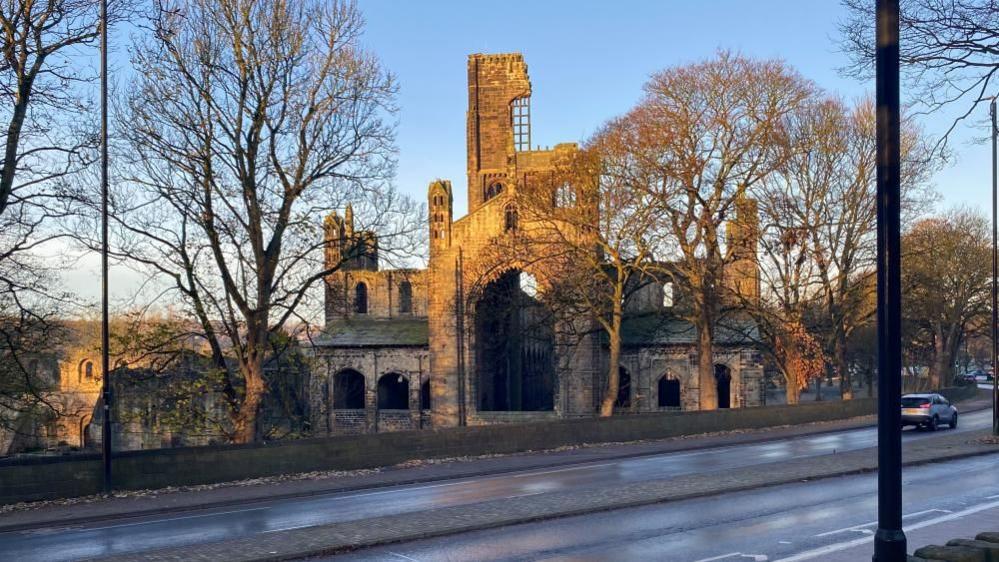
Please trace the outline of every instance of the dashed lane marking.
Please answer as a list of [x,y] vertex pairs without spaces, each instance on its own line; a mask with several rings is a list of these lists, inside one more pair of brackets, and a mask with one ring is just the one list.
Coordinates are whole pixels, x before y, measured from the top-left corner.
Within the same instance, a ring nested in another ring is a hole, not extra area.
[[[863,545],[870,542],[874,537],[870,535],[861,538],[832,544],[811,550],[802,552],[776,561],[774,562],[797,562],[817,558],[832,553]],[[978,505],[967,509],[914,523],[903,527],[903,531],[907,532],[963,518],[969,515],[990,509],[999,508],[999,500]]]

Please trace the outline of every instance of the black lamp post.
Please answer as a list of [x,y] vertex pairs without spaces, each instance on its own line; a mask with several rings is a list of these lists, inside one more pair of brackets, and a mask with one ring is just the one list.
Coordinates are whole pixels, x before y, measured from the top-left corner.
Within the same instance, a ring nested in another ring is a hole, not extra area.
[[878,0],[876,6],[877,197],[877,324],[878,350],[878,527],[874,538],[875,548],[873,560],[877,562],[905,562],[907,543],[902,527],[901,440],[901,340],[900,239],[900,108],[899,85],[899,0]]
[[993,402],[993,435],[999,435],[999,373],[997,373],[997,348],[999,344],[997,316],[997,289],[997,253],[997,127],[996,100],[993,96],[990,105],[990,115],[992,147],[992,225],[993,229],[992,236],[992,304],[991,308],[992,316],[991,328],[992,350]]
[[107,35],[108,31],[107,0],[102,0],[100,11],[100,47],[101,117],[100,145],[101,171],[101,206],[102,236],[101,265],[102,275],[101,282],[102,304],[101,333],[102,395],[103,414],[102,421],[102,433],[103,488],[106,493],[112,490],[111,456],[111,406],[112,394],[110,385],[108,279],[108,124],[107,91],[108,87],[107,72]]

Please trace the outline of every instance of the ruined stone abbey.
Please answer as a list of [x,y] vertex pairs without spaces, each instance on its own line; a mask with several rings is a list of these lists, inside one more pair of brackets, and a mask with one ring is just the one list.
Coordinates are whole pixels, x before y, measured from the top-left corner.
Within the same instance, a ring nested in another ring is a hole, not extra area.
[[[488,250],[500,237],[522,235],[513,195],[536,176],[550,170],[560,158],[577,150],[576,143],[560,144],[549,150],[531,149],[529,103],[532,86],[521,54],[473,55],[468,58],[467,161],[468,214],[454,218],[451,181],[433,180],[428,191],[429,266],[425,269],[379,270],[377,233],[356,230],[350,208],[341,216],[334,213],[326,219],[326,260],[331,264],[346,262],[326,283],[326,330],[313,346],[315,364],[311,385],[312,428],[318,433],[355,433],[594,416],[597,411],[609,366],[604,338],[597,332],[569,340],[556,328],[560,322],[579,322],[579,318],[548,318],[539,322],[536,278],[544,276],[529,267],[492,267],[483,261],[496,259]],[[670,313],[676,299],[672,284],[652,282],[628,303],[616,411],[626,413],[698,409],[696,334],[690,324]],[[720,407],[743,407],[761,404],[762,360],[748,338],[720,329],[714,355]],[[736,285],[758,291],[758,277],[751,259],[732,265]],[[743,221],[755,214],[755,207],[746,204],[739,211]],[[345,254],[360,245],[365,252]]]

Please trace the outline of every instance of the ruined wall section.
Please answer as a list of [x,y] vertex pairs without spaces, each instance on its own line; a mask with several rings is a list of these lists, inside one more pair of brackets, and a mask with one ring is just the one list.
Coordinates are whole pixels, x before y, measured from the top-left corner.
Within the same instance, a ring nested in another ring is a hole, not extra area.
[[469,100],[467,116],[467,153],[468,209],[471,214],[486,201],[490,187],[499,187],[500,192],[509,190],[515,180],[516,163],[512,115],[512,104],[516,99],[531,96],[531,85],[522,54],[472,54],[468,60],[468,84]]

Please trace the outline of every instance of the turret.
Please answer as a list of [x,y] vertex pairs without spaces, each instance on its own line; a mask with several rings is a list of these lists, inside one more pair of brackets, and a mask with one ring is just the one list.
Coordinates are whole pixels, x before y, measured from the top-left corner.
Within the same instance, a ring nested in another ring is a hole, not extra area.
[[370,231],[355,231],[354,222],[354,216],[352,206],[348,205],[344,212],[344,218],[340,218],[336,212],[329,213],[324,222],[325,264],[326,269],[355,270],[378,271],[378,243],[376,235]]
[[740,299],[753,302],[758,301],[760,294],[760,279],[758,266],[759,223],[757,202],[741,193],[734,199],[735,217],[726,225],[726,236],[729,249],[729,259],[726,268],[727,285]]
[[436,254],[439,250],[449,248],[451,243],[451,232],[453,217],[453,195],[450,181],[438,179],[430,184],[428,191],[428,200],[430,243],[431,254]]

